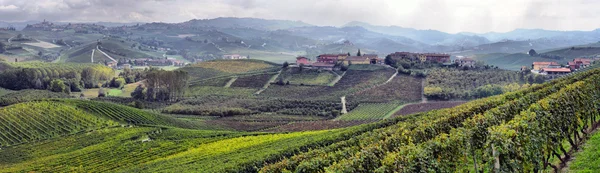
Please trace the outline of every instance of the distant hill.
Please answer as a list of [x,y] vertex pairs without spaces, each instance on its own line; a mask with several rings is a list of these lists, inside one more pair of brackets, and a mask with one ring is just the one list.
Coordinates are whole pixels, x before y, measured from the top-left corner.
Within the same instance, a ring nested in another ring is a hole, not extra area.
[[476,35],[484,37],[492,41],[499,41],[507,39],[512,40],[527,40],[534,39],[547,38],[559,40],[568,40],[582,42],[595,42],[600,40],[600,28],[592,31],[558,31],[538,29],[517,29],[509,32],[503,33],[492,32],[481,34],[474,34]]
[[[502,53],[495,53],[493,54],[478,54],[471,57],[479,61],[483,61],[487,64],[497,66],[502,69],[513,70],[520,70],[521,67],[524,66],[531,68],[532,63],[538,61],[557,61],[544,58],[538,57],[533,57],[523,53],[508,54]],[[566,59],[562,61],[558,61],[560,63],[566,63]]]
[[272,20],[253,18],[240,18],[224,17],[226,18],[204,19],[196,19],[181,23],[181,25],[193,27],[205,27],[228,28],[252,28],[264,30],[272,30],[287,29],[296,27],[311,26],[311,25],[300,21],[278,20]]
[[345,27],[354,26],[359,26],[371,31],[377,32],[390,35],[407,37],[408,38],[432,45],[459,46],[469,47],[472,46],[489,43],[490,41],[483,37],[478,36],[474,35],[452,34],[447,33],[435,30],[419,30],[411,28],[406,28],[398,26],[377,26],[362,22],[353,21],[345,25]]

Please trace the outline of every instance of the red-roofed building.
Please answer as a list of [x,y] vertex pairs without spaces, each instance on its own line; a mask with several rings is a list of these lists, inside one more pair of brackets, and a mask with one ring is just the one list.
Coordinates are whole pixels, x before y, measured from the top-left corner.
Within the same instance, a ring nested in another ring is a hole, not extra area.
[[570,71],[575,71],[575,70],[580,68],[580,65],[575,62],[568,62],[569,68],[572,70]]
[[463,58],[455,60],[455,63],[459,65],[460,66],[466,66],[471,67],[475,66],[476,61],[474,59],[470,58]]
[[581,68],[586,67],[591,65],[591,63],[595,60],[583,58],[576,58],[572,60],[574,61],[573,62],[577,64],[579,67],[577,68]]
[[309,59],[305,57],[297,57],[296,60],[297,58],[296,63],[298,65],[302,64],[307,65],[311,65],[311,63]]
[[567,68],[544,68],[541,70],[541,74],[554,75],[563,75],[571,73],[571,69]]
[[426,54],[422,54],[426,57],[426,61],[429,61],[441,63],[445,63],[450,62],[450,55],[448,54],[430,53],[424,53]]
[[320,62],[333,64],[337,63],[337,62],[339,55],[335,54],[336,55],[332,54],[323,54],[318,56],[317,57],[317,62]]
[[558,68],[562,67],[556,62],[533,62],[532,67],[533,70],[541,71],[542,69],[547,68]]

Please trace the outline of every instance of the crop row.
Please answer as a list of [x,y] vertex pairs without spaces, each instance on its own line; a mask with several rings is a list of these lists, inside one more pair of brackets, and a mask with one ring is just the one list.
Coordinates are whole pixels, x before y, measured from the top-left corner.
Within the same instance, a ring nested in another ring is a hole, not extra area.
[[77,109],[54,102],[43,101],[41,102],[34,102],[18,104],[4,108],[0,110],[0,146],[7,146],[41,140],[79,132],[84,130],[95,129],[116,124],[109,121],[104,120]]
[[[400,147],[415,145],[428,141],[444,133],[449,133],[452,129],[462,127],[462,122],[475,115],[497,110],[511,109],[523,109],[530,104],[539,100],[541,96],[544,96],[565,86],[579,79],[583,79],[591,74],[586,74],[573,78],[558,80],[542,85],[537,86],[520,91],[470,102],[454,108],[434,111],[410,118],[391,127],[367,133],[356,137],[350,140],[341,142],[289,158],[263,168],[263,172],[278,172],[284,170],[296,170],[302,172],[311,172],[325,170],[336,172],[371,172],[380,167],[387,154],[385,153],[392,153]],[[532,98],[530,99],[519,99],[521,98]]]

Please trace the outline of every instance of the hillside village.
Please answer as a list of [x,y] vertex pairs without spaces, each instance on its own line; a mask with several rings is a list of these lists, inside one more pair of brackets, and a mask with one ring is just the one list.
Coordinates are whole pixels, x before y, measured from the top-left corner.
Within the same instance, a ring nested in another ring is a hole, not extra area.
[[[566,75],[579,70],[589,67],[595,62],[599,60],[600,60],[600,58],[576,58],[571,61],[566,65],[562,65],[556,62],[533,62],[533,63],[531,67],[531,72],[538,74],[545,75],[549,76],[551,78],[555,78],[554,77]],[[522,68],[525,70],[528,68],[524,67]]]

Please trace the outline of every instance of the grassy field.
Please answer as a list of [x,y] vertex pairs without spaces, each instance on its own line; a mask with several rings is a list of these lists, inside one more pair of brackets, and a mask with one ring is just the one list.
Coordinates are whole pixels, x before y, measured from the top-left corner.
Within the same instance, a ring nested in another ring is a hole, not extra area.
[[401,105],[402,104],[396,103],[382,103],[378,104],[361,104],[357,107],[348,113],[334,119],[338,121],[342,120],[346,121],[353,120],[380,120],[386,118],[387,115]]
[[258,70],[273,67],[273,65],[262,61],[244,60],[214,60],[216,61],[211,61],[203,62],[191,65],[191,67],[197,67],[211,69],[219,71],[226,73],[241,73]]
[[300,70],[299,68],[289,68],[283,72],[279,77],[285,82],[289,81],[290,84],[301,85],[321,85],[325,86],[335,79],[337,75],[330,71],[322,71],[311,69],[304,69]]
[[579,152],[574,155],[575,159],[570,163],[569,168],[569,172],[597,172],[600,168],[600,133],[596,133],[592,135],[590,139],[586,141],[586,143],[583,147],[580,152]]
[[[128,89],[127,87],[128,90],[124,91],[119,89],[113,88],[104,88],[104,90],[107,94],[107,96],[122,97],[130,97],[131,91],[132,93],[136,86],[134,86],[130,85]],[[92,88],[94,89],[85,89],[81,92],[73,92],[72,91],[71,96],[78,97],[82,94],[84,94],[84,97],[87,98],[94,98],[98,97],[99,91],[101,89],[97,88]]]

